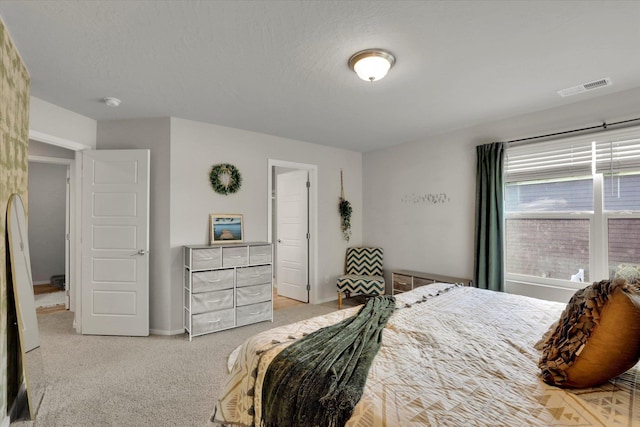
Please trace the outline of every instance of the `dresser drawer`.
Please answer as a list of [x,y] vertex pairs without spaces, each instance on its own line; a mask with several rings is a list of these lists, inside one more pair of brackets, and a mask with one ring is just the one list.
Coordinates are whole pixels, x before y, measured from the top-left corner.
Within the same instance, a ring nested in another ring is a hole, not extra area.
[[240,306],[252,304],[260,302],[269,301],[272,299],[272,293],[271,284],[265,284],[263,285],[249,286],[238,288],[236,292],[236,305]]
[[272,278],[272,274],[271,265],[267,265],[265,266],[258,266],[238,268],[237,270],[236,285],[238,287],[269,283],[270,285]]
[[192,299],[191,312],[194,314],[203,313],[208,311],[225,309],[228,308],[233,308],[234,289],[229,289],[227,290],[192,294]]
[[234,308],[224,310],[209,312],[192,316],[192,328],[191,335],[197,335],[216,331],[218,330],[230,328],[234,326]]
[[221,267],[221,248],[205,248],[201,249],[191,249],[191,270],[197,270],[206,269],[217,268]]
[[224,269],[220,270],[207,271],[192,273],[191,279],[192,281],[192,292],[194,293],[211,291],[232,288],[234,284],[234,269]]
[[247,264],[248,259],[247,256],[247,246],[242,246],[240,247],[226,247],[222,248],[222,265],[225,267],[230,267],[243,265]]
[[251,264],[270,263],[272,260],[272,250],[271,245],[264,245],[260,246],[249,246],[249,263]]
[[237,320],[237,325],[240,326],[272,319],[272,305],[271,301],[249,305],[236,308]]
[[412,277],[404,275],[397,274],[393,274],[393,289],[396,291],[403,292],[412,290]]

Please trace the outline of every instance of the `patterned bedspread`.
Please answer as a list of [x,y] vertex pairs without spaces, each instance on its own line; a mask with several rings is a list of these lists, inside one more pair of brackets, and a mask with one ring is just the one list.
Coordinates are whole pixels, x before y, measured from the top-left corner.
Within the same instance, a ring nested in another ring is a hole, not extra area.
[[[551,324],[558,319],[565,305],[509,294],[436,283],[397,296],[397,309],[383,333],[383,343],[370,370],[363,396],[346,426],[353,427],[438,426],[640,426],[640,365],[600,387],[581,390],[566,390],[550,386],[541,381],[537,364],[540,353],[534,346]],[[244,343],[223,394],[219,399],[210,420],[210,425],[260,426],[262,379],[269,363],[282,349],[305,334],[356,313],[355,307],[264,332],[249,339]]]

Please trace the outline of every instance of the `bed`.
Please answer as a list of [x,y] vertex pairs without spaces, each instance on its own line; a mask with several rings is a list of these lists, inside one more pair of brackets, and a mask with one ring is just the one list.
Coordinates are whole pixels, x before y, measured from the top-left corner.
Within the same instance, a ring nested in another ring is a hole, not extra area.
[[[577,390],[559,388],[543,383],[538,366],[540,352],[534,346],[563,311],[565,305],[526,297],[448,284],[433,284],[396,296],[396,309],[384,329],[381,347],[371,366],[362,397],[346,425],[350,427],[439,426],[640,426],[640,369],[638,365],[623,374],[596,387]],[[313,331],[354,315],[360,308],[354,307],[267,331],[249,338],[243,345],[223,392],[219,397],[209,421],[210,426],[261,426],[261,420],[262,381],[270,361],[288,345]]]

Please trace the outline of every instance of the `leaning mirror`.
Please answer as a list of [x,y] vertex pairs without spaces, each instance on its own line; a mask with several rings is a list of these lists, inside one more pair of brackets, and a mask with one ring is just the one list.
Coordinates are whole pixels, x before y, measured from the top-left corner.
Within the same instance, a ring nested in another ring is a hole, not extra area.
[[[13,285],[13,299],[15,303],[15,313],[17,324],[22,370],[22,382],[20,389],[25,391],[29,418],[34,420],[44,393],[45,380],[36,312],[31,269],[26,216],[22,200],[18,194],[13,194],[9,200],[7,211],[7,219],[8,247]],[[25,416],[19,413],[20,418]]]

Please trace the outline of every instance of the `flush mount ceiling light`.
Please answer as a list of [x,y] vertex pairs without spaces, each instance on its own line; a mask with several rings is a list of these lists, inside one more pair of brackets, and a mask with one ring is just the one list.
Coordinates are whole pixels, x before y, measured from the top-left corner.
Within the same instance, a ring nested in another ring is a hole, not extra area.
[[368,49],[366,50],[360,51],[351,56],[348,62],[350,68],[354,70],[359,77],[363,80],[373,82],[381,79],[386,75],[389,70],[395,63],[395,56],[386,50],[378,49]]
[[121,101],[120,99],[112,97],[106,97],[102,99],[104,100],[103,101],[107,106],[112,107],[117,107],[120,105]]

